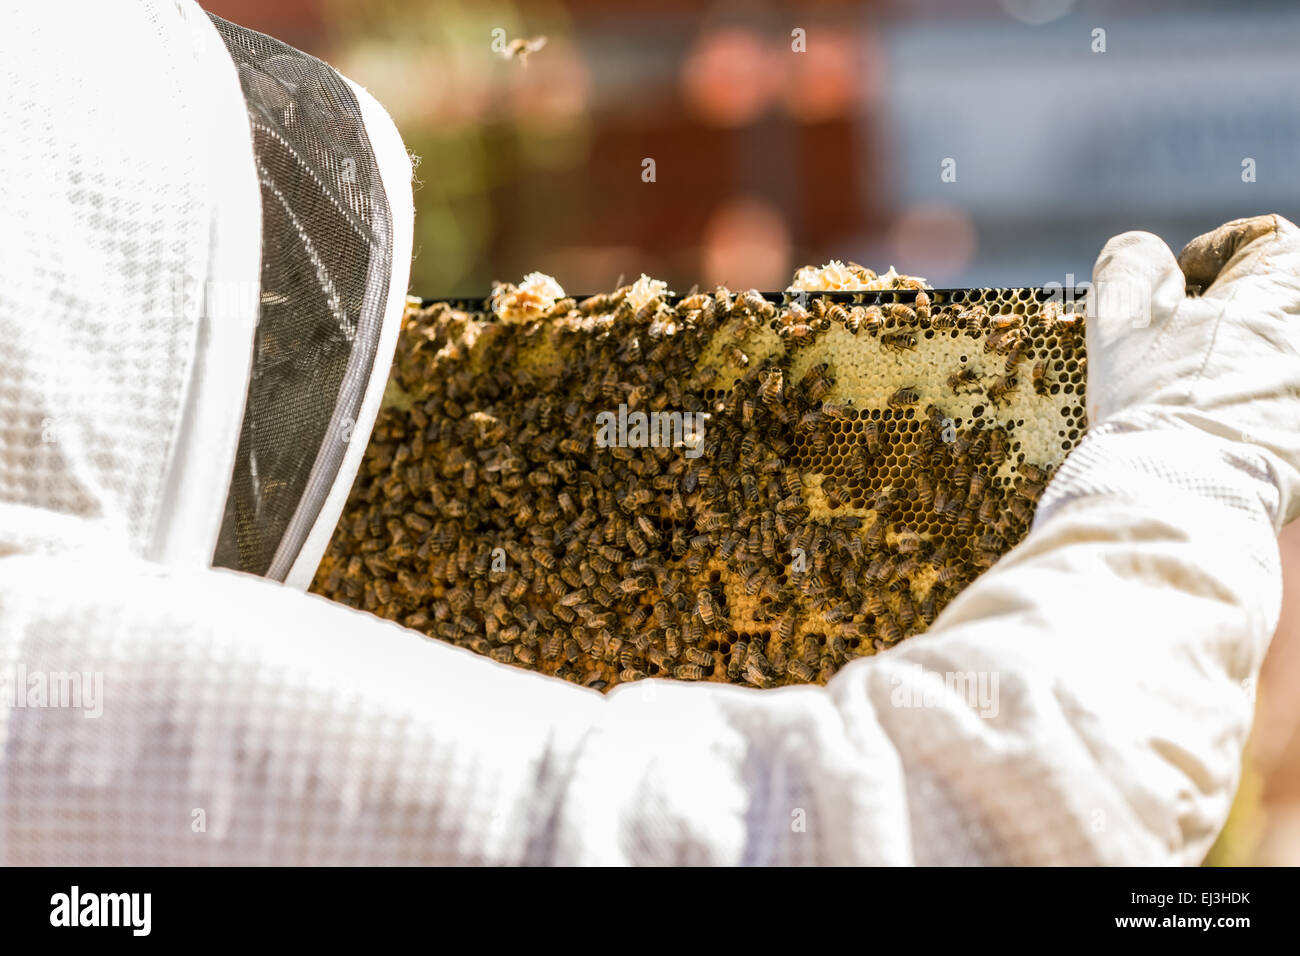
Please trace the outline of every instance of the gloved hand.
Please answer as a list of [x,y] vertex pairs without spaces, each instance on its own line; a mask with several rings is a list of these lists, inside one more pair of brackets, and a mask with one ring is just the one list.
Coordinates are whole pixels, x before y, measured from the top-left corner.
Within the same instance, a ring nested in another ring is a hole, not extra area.
[[[1090,425],[1124,422],[1149,431],[1157,419],[1199,429],[1234,446],[1218,446],[1232,458],[1254,458],[1276,486],[1280,498],[1266,503],[1276,531],[1300,514],[1300,229],[1280,215],[1268,215],[1232,221],[1191,241],[1176,260],[1165,242],[1147,232],[1130,232],[1109,240],[1097,261],[1090,303],[1087,341],[1090,375],[1087,403]],[[1186,296],[1184,283],[1204,289],[1200,296]]]

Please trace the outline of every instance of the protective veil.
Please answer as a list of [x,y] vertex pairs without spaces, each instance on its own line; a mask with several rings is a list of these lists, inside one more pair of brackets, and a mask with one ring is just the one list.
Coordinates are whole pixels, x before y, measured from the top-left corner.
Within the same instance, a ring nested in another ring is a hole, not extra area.
[[[929,634],[845,667],[828,686],[771,691],[644,681],[606,696],[509,668],[283,586],[310,580],[362,453],[394,346],[411,249],[410,169],[397,132],[371,97],[314,59],[175,2],[90,3],[75,17],[22,8],[1,43],[6,99],[0,129],[0,727],[0,862],[7,864],[344,863],[909,863],[1197,863],[1226,817],[1253,708],[1249,690],[1279,613],[1281,579],[1274,533],[1300,508],[1295,312],[1300,311],[1300,243],[1294,226],[1274,217],[1233,224],[1193,245],[1182,266],[1207,293],[1186,299],[1180,265],[1156,237],[1130,233],[1102,251],[1089,331],[1091,431],[1048,488],[1029,538],[953,602]],[[48,48],[79,50],[51,72]]]

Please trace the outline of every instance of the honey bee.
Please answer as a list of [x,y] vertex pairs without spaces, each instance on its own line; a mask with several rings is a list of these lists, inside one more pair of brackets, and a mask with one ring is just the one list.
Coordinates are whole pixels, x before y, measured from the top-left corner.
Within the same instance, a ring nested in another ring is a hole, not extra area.
[[868,452],[874,457],[880,457],[879,427],[877,421],[869,420],[863,424],[863,436]]
[[739,294],[736,301],[736,308],[743,308],[753,314],[765,318],[770,318],[776,314],[776,307],[761,295],[757,290],[751,289]]
[[979,379],[976,373],[969,367],[965,367],[960,370],[950,375],[947,380],[948,387],[956,394],[961,394],[962,389],[974,387],[978,387],[979,383]]
[[910,594],[904,592],[899,596],[897,614],[898,624],[904,632],[911,632],[916,622],[916,609]]
[[843,506],[847,501],[845,494],[831,478],[827,477],[822,484],[822,492],[826,499],[828,507],[832,509],[837,509]]
[[813,330],[811,324],[800,322],[796,322],[782,326],[779,333],[782,338],[787,338],[797,340],[801,340],[806,338],[811,335]]
[[877,618],[876,624],[878,632],[882,640],[888,645],[896,644],[903,637],[897,622],[892,615],[887,613]]
[[904,386],[893,393],[887,401],[889,407],[897,410],[909,406],[915,405],[919,400],[920,395],[918,389],[914,386]]
[[712,304],[712,300],[709,294],[705,293],[692,293],[679,301],[678,306],[679,311],[686,312],[701,311],[707,308]]
[[925,470],[918,470],[915,474],[915,482],[920,502],[927,508],[932,506],[934,499],[935,491],[929,475]]
[[712,594],[709,590],[705,589],[699,592],[697,596],[697,610],[700,618],[705,625],[711,626],[715,623],[716,617],[716,610]]
[[781,401],[784,393],[783,384],[783,372],[779,369],[773,369],[765,374],[759,392],[761,400],[768,405],[775,405]]
[[743,368],[749,364],[749,358],[739,347],[732,345],[727,345],[723,351],[731,365]]
[[1035,363],[1031,373],[1031,381],[1035,392],[1040,395],[1046,395],[1049,391],[1049,384],[1047,380],[1047,360],[1041,359]]
[[632,682],[642,680],[648,676],[642,671],[631,667],[623,668],[619,673],[619,679],[624,682]]
[[1008,453],[1008,445],[1006,433],[1003,429],[999,428],[989,432],[989,456],[995,467],[999,466],[1006,460]]
[[809,400],[816,402],[821,400],[827,394],[833,386],[833,380],[824,376],[819,376],[808,385],[806,390]]
[[884,306],[883,309],[887,317],[894,319],[899,326],[915,326],[918,321],[917,311],[902,303],[891,303]]
[[961,323],[958,316],[960,310],[956,307],[950,305],[944,307],[937,312],[932,313],[930,317],[930,325],[933,330],[940,331],[947,331],[958,328]]
[[923,320],[928,320],[931,315],[931,300],[928,294],[923,291],[918,291],[914,301],[914,307],[917,316]]
[[528,56],[541,50],[547,45],[548,39],[545,35],[531,38],[517,38],[512,40],[502,49],[496,52],[505,60],[517,60],[521,66],[526,66]]
[[748,649],[748,644],[742,641],[733,645],[727,667],[727,675],[729,680],[734,682],[739,679],[743,671]]
[[825,318],[832,322],[847,326],[849,323],[849,316],[847,311],[839,304],[834,302],[828,302],[825,307]]
[[787,662],[785,670],[787,675],[797,680],[805,683],[812,682],[818,674],[812,667],[801,660],[797,659],[792,659]]
[[684,651],[684,656],[687,662],[696,664],[702,667],[708,667],[714,663],[713,657],[709,652],[697,647],[687,647]]
[[1020,362],[1024,360],[1028,351],[1028,347],[1026,343],[1021,343],[1014,346],[1008,354],[1005,364],[1005,369],[1006,373],[1010,374]]
[[880,340],[883,347],[892,351],[899,352],[906,350],[916,350],[916,336],[904,331],[881,334]]
[[1012,498],[1008,504],[1009,510],[1012,516],[1018,521],[1023,523],[1027,523],[1032,520],[1033,512],[1029,505],[1021,498]]
[[858,307],[861,311],[861,324],[869,333],[878,333],[884,327],[885,317],[883,311],[878,305],[872,305],[864,307]]
[[902,554],[911,554],[919,550],[921,543],[920,535],[911,526],[900,526],[896,532],[896,549]]
[[823,402],[821,408],[822,413],[829,418],[847,419],[856,417],[857,411],[850,402]]
[[1045,483],[1041,482],[1031,482],[1022,478],[1016,480],[1015,487],[1020,496],[1032,502],[1037,503],[1045,487]]
[[995,405],[1006,404],[1009,400],[1009,393],[1017,387],[1017,379],[1012,374],[997,378],[987,389],[987,398]]
[[935,580],[937,584],[946,585],[958,580],[961,575],[960,566],[953,562],[946,562],[938,568]]
[[1044,469],[1028,462],[1023,462],[1017,468],[1017,472],[1022,476],[1032,482],[1039,483],[1046,483],[1049,476],[1048,472]]

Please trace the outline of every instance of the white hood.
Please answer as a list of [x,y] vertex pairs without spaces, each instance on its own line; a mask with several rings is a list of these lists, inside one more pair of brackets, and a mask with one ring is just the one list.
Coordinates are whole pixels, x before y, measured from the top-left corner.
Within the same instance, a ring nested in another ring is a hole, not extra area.
[[[408,279],[412,225],[409,161],[394,126],[375,100],[324,64],[275,41],[208,15],[191,2],[107,2],[81,5],[78,15],[53,17],[30,5],[12,14],[3,57],[8,105],[0,115],[0,220],[5,223],[0,264],[0,551],[60,548],[91,538],[167,564],[231,567],[304,586],[309,582],[351,484],[387,378]],[[49,50],[77,49],[50,70]]]

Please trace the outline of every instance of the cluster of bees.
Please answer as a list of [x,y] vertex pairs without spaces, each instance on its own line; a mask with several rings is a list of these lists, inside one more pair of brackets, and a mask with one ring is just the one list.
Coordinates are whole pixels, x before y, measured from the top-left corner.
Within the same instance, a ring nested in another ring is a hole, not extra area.
[[[319,593],[494,658],[600,689],[648,677],[727,681],[758,687],[825,681],[845,663],[925,630],[954,595],[1023,537],[1052,470],[1082,434],[1084,360],[1081,316],[1026,289],[938,293],[902,277],[890,290],[768,296],[722,288],[677,299],[641,285],[577,301],[562,297],[512,322],[473,303],[439,303],[407,312],[390,389],[352,492],[312,588]],[[593,438],[596,415],[624,405],[633,410],[708,413],[701,455],[689,457],[681,447],[599,447]]]

